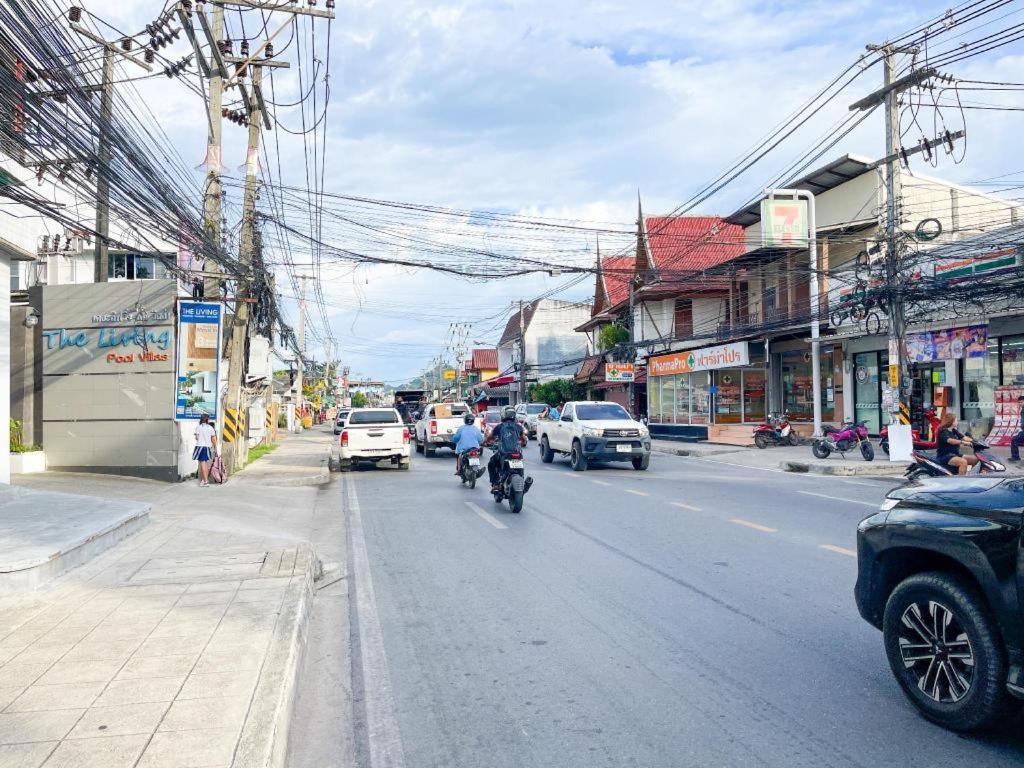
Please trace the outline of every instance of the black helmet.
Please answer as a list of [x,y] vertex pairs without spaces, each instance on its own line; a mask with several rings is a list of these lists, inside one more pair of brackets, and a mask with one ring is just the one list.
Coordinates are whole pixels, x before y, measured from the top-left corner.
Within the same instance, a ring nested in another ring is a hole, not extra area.
[[502,409],[501,416],[502,420],[505,421],[516,420],[516,412],[514,407],[510,406],[507,406]]
[[469,426],[475,422],[475,417],[472,412],[467,411],[464,415],[464,423]]

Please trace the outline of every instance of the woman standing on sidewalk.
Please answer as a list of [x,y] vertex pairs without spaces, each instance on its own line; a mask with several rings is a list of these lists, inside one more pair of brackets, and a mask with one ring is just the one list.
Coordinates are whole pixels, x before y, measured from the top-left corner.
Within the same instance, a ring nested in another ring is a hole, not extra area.
[[198,462],[200,483],[201,487],[208,486],[208,481],[210,464],[216,449],[216,433],[214,428],[210,423],[209,414],[202,414],[195,431],[196,447],[194,451],[194,457]]

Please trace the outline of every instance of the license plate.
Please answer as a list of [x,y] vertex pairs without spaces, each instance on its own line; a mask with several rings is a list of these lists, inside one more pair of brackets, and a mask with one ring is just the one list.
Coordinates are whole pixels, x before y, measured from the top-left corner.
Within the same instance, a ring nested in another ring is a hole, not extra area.
[[523,460],[513,459],[508,460],[508,465],[510,469],[524,469],[524,464]]
[[616,447],[616,451],[620,453],[632,453],[632,446],[627,444],[617,444]]
[[469,466],[474,467],[479,467],[481,462],[479,458],[469,458]]

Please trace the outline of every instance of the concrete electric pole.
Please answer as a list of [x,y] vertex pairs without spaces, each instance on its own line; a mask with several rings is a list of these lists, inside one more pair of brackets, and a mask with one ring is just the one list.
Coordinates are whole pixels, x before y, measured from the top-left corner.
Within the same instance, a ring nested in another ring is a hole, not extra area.
[[524,303],[521,299],[519,302],[519,336],[518,340],[519,354],[519,402],[523,403],[527,402],[527,375],[526,352],[525,329]]

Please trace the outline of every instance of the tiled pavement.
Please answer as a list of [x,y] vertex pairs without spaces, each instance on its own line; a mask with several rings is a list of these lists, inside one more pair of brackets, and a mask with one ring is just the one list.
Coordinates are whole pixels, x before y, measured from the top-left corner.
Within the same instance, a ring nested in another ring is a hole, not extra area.
[[280,707],[281,666],[293,663],[311,591],[313,556],[308,546],[239,530],[222,531],[190,527],[181,511],[181,496],[197,496],[205,491],[177,486],[175,511],[161,517],[157,503],[154,522],[135,536],[61,579],[45,592],[17,600],[0,601],[0,768],[208,768],[246,764],[252,754],[265,754],[276,707]]

